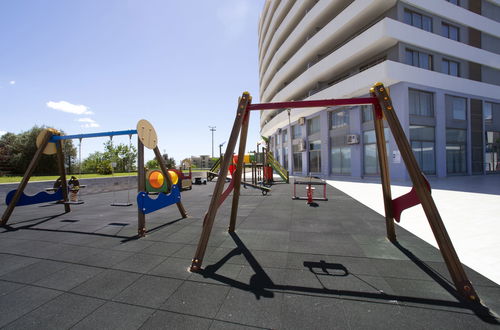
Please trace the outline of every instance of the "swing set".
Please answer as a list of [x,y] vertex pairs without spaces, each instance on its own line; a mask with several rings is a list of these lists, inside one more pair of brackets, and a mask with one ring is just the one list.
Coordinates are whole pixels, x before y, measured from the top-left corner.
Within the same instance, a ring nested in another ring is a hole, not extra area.
[[[379,159],[385,214],[387,238],[393,243],[397,243],[394,220],[399,221],[402,211],[417,204],[421,204],[447,267],[458,293],[470,301],[479,303],[479,298],[467,276],[452,243],[432,197],[430,186],[420,169],[401,125],[397,117],[387,90],[382,83],[376,83],[370,90],[370,97],[363,98],[298,101],[271,103],[251,104],[251,95],[245,91],[239,99],[236,116],[228,143],[226,148],[225,155],[232,155],[239,136],[239,156],[234,175],[228,187],[223,192],[231,157],[224,157],[220,165],[218,177],[207,213],[205,214],[202,231],[190,269],[192,271],[201,271],[203,260],[218,209],[232,190],[233,192],[232,206],[228,232],[232,233],[235,229],[239,202],[241,175],[248,130],[250,111],[290,108],[305,108],[350,105],[372,105],[374,116],[374,122]],[[413,184],[413,189],[408,193],[393,200],[391,196],[391,189],[388,163],[384,132],[383,119],[386,120],[399,149]]]
[[[61,135],[61,132],[51,128],[43,130],[37,138],[37,149],[17,189],[8,193],[6,199],[7,207],[2,216],[0,225],[6,225],[15,207],[56,201],[62,201],[66,213],[71,211],[70,207],[73,203],[68,200],[68,184],[65,171],[62,141],[72,139],[81,139],[88,138],[108,136],[129,135],[138,134],[138,174],[137,196],[138,218],[138,237],[144,237],[146,233],[145,215],[176,203],[182,218],[186,218],[187,214],[181,201],[180,189],[177,182],[173,182],[157,145],[157,135],[153,126],[146,120],[140,120],[135,130],[115,131],[73,135]],[[52,155],[56,153],[61,185],[54,193],[48,193],[43,191],[31,196],[23,194],[28,182],[41,158],[42,154]],[[146,188],[146,179],[144,163],[144,147],[152,149],[160,166],[161,175],[161,185],[165,187],[158,194],[156,198],[151,198]]]

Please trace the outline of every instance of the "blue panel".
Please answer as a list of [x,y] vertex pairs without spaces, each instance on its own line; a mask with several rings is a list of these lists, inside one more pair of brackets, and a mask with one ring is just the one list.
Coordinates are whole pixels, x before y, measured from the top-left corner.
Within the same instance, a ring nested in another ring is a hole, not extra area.
[[[31,196],[25,195],[27,194],[22,193],[16,205],[17,206],[29,205],[34,204],[49,202],[63,200],[62,191],[60,187],[56,192],[52,193],[48,193],[43,191]],[[13,198],[17,190],[12,190],[7,194],[6,199],[6,204],[9,205]]]
[[137,201],[138,209],[145,214],[153,212],[181,201],[181,197],[180,192],[178,185],[172,185],[172,188],[170,194],[160,193],[158,195],[155,199],[149,197],[149,195],[145,192],[139,192],[137,196]]

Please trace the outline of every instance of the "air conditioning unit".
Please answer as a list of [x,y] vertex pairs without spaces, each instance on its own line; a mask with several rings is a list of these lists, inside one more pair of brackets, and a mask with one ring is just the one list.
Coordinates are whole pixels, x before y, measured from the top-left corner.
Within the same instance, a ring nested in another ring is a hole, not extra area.
[[304,125],[305,123],[305,117],[300,117],[298,120],[298,124],[300,125]]
[[346,136],[346,143],[350,145],[353,144],[359,144],[359,135],[355,134],[350,134]]
[[299,151],[304,152],[302,151],[306,151],[306,141],[303,139],[301,139],[298,145],[298,147]]

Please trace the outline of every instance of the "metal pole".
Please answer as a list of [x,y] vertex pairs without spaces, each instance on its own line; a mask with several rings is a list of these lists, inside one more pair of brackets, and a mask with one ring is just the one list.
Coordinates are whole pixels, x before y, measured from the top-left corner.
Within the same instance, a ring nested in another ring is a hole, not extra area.
[[213,159],[214,155],[214,131],[216,131],[216,126],[208,126],[210,131],[212,132],[212,152],[211,156]]

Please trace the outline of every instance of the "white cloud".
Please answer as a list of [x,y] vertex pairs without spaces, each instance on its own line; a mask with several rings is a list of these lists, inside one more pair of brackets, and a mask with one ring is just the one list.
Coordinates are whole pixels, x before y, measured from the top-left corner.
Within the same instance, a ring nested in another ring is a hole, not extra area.
[[16,83],[16,81],[14,80],[12,80],[8,83],[11,85],[15,85]]
[[224,27],[225,32],[231,37],[238,37],[244,32],[245,28],[250,12],[250,7],[247,0],[233,0],[229,1],[226,1],[224,5],[218,8],[216,13],[217,17],[220,21]]
[[100,126],[96,121],[91,118],[86,117],[84,118],[80,118],[76,120],[77,122],[86,123],[80,126],[83,128],[93,128],[100,127]]
[[80,126],[83,128],[96,128],[101,126],[97,123],[95,122],[91,122],[93,123],[88,123]]
[[95,120],[94,120],[90,118],[80,118],[76,120],[79,122],[94,123],[95,123]]
[[8,132],[1,130],[0,131],[0,136],[2,136]]
[[58,102],[50,101],[46,103],[47,107],[57,110],[65,112],[79,115],[86,114],[93,114],[93,112],[89,111],[89,107],[88,107],[84,105],[78,105],[72,104],[66,101],[60,101]]

